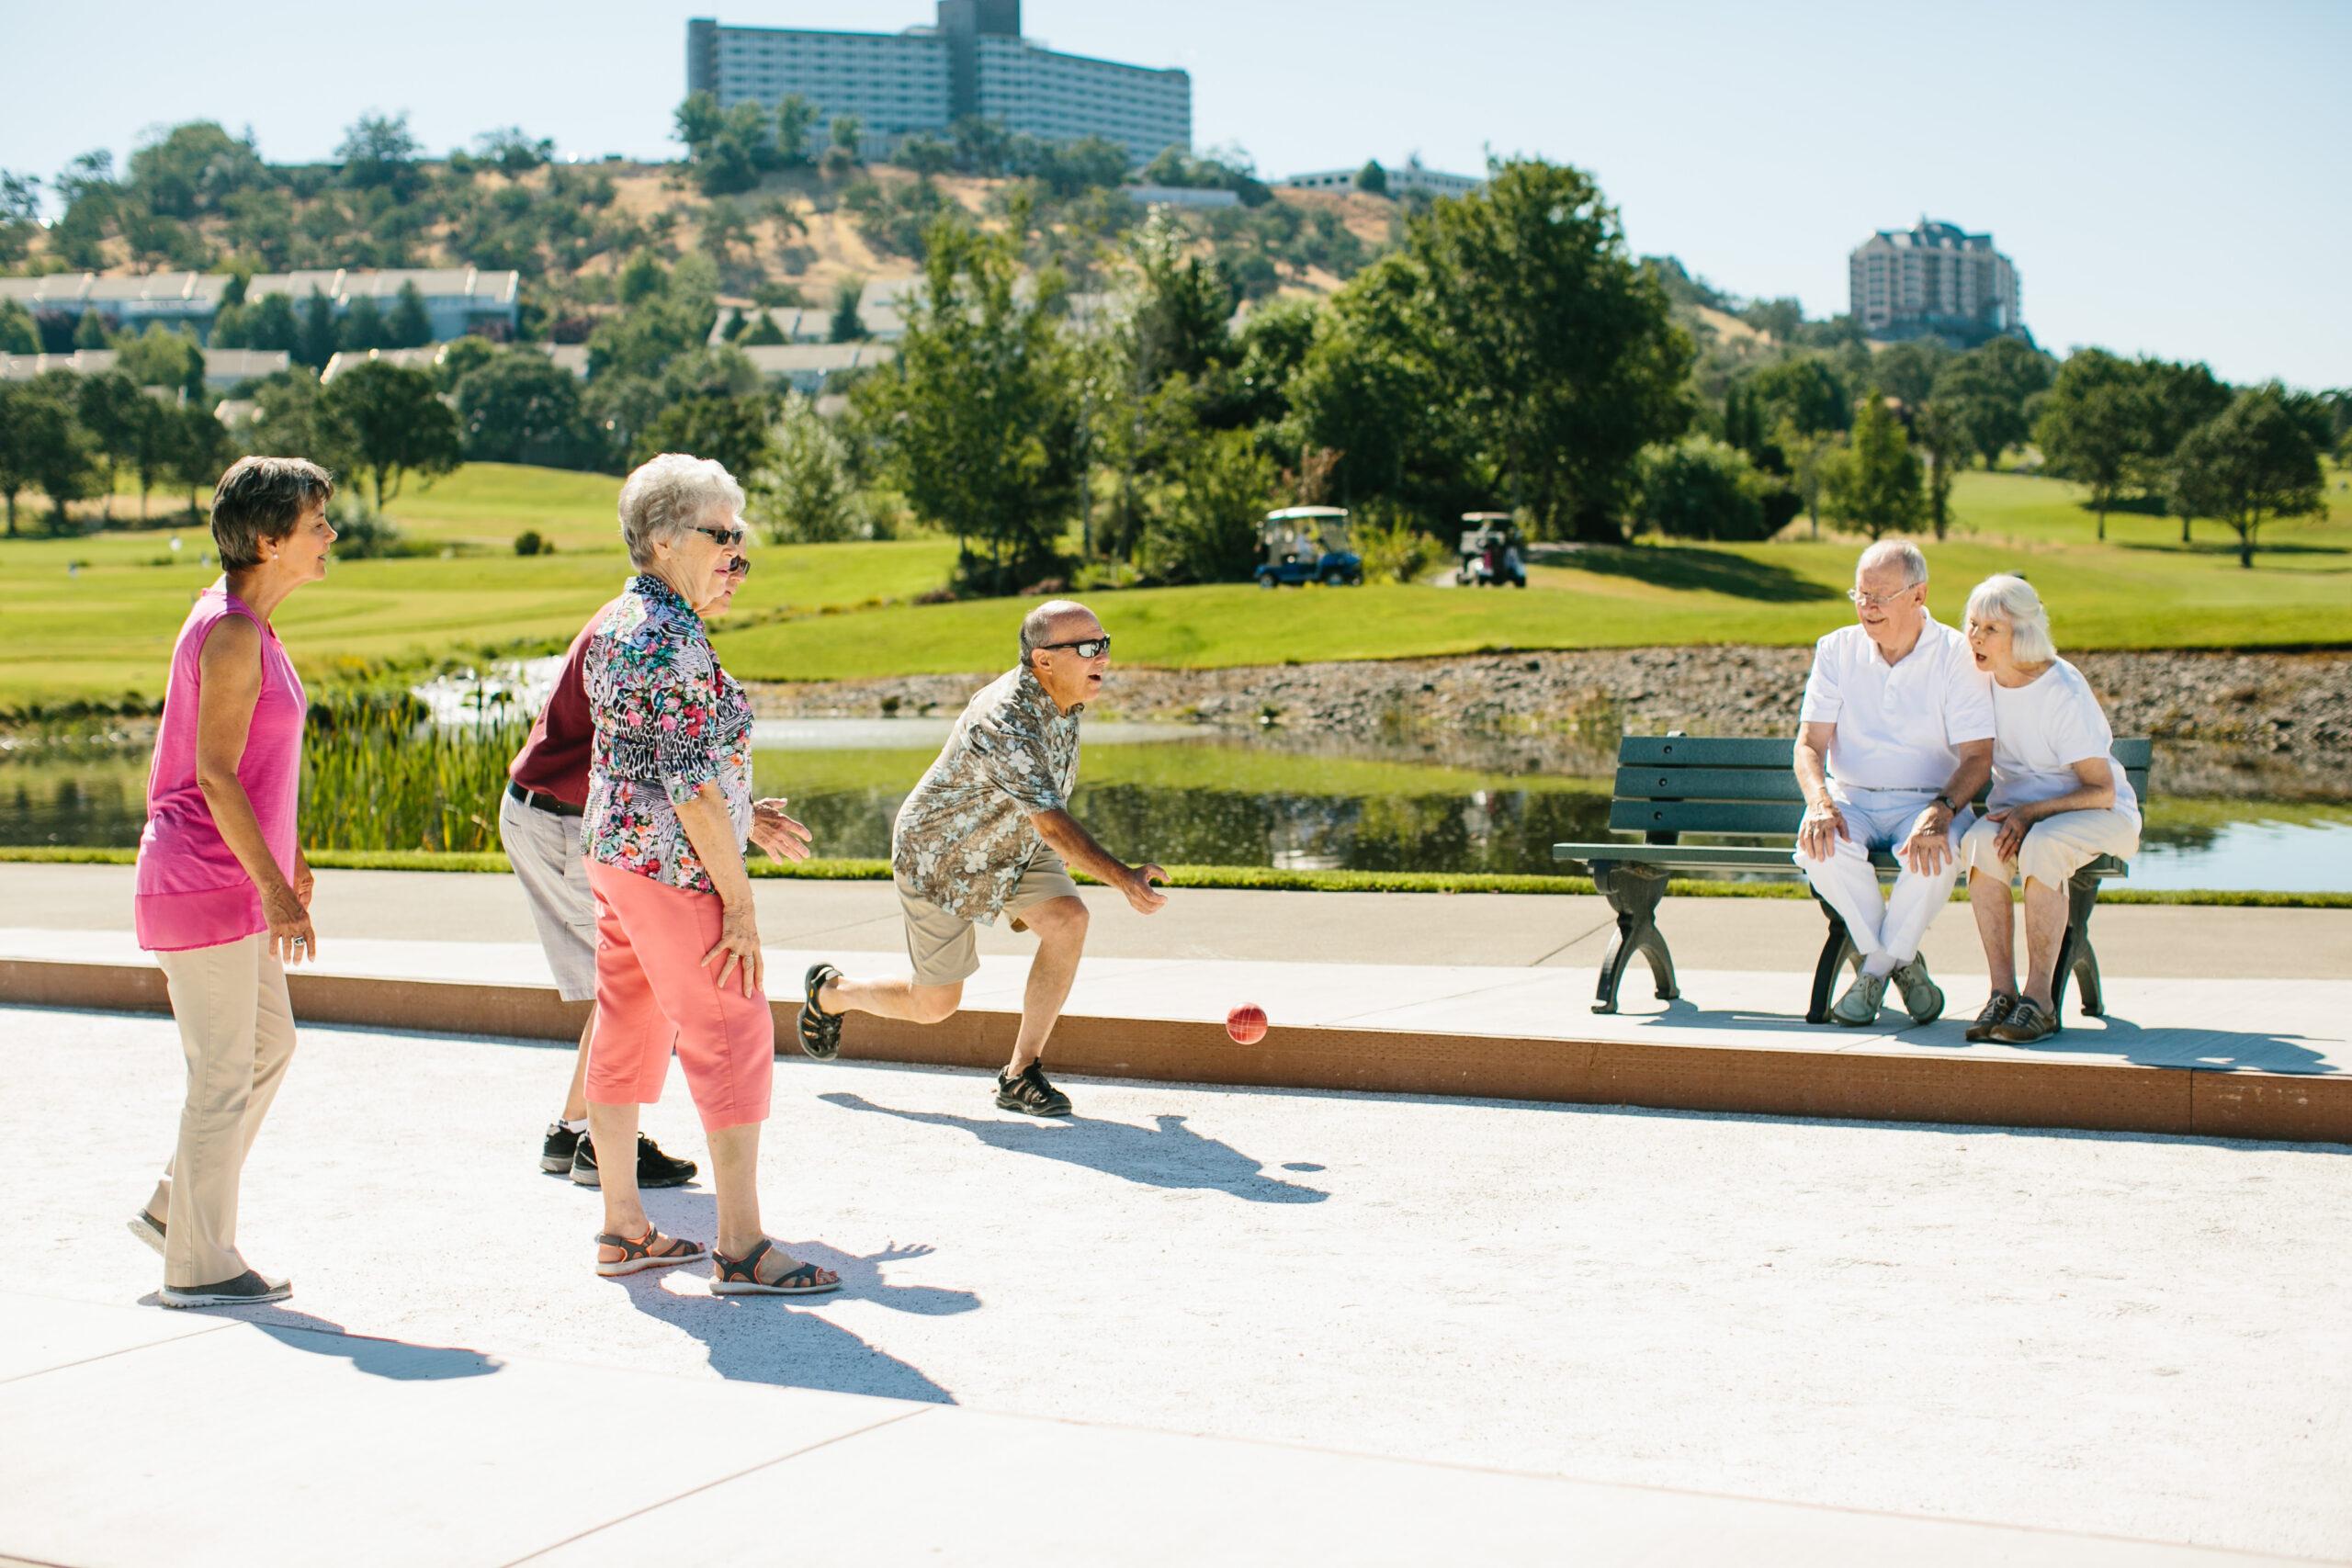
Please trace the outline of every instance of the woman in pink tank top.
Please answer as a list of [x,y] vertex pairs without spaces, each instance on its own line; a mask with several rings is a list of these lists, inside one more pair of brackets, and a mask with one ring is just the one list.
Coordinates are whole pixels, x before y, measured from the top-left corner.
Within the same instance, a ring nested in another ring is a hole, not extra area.
[[295,1037],[283,965],[312,957],[311,875],[296,837],[305,692],[269,621],[276,608],[297,589],[324,577],[335,533],[323,513],[334,486],[325,470],[300,458],[245,457],[227,469],[214,494],[211,525],[225,576],[197,598],[175,647],[153,760],[134,887],[137,938],[163,967],[187,1063],[187,1090],[175,1148],[152,1197],[130,1228],[164,1256],[164,1305],[239,1304],[284,1299],[291,1286],[249,1269],[235,1246],[241,1168],[290,1059]]

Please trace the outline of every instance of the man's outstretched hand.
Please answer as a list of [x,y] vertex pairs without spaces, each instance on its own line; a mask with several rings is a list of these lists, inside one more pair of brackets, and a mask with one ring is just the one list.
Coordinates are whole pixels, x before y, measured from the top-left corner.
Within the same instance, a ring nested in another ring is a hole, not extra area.
[[1155,863],[1147,863],[1128,868],[1130,874],[1121,889],[1133,908],[1138,913],[1150,914],[1164,907],[1168,897],[1152,886],[1155,881],[1164,884],[1169,880],[1165,869]]

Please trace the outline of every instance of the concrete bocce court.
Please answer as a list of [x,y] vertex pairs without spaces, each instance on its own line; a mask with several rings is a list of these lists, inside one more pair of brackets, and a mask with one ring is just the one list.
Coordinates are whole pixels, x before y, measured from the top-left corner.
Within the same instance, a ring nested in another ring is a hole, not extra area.
[[[2328,1084],[2351,1060],[2352,911],[2113,907],[2098,914],[2111,1010],[2005,1071],[2049,1071],[2057,1099],[2115,1111],[2103,1132],[1099,1077],[1065,1064],[1078,1117],[1046,1124],[996,1111],[978,1071],[860,1056],[855,1031],[838,1064],[783,1055],[761,1173],[771,1229],[846,1287],[808,1303],[712,1298],[686,1270],[604,1281],[588,1269],[595,1201],[530,1158],[570,1064],[550,1043],[416,1016],[306,1021],[295,1066],[248,1169],[240,1234],[254,1261],[294,1276],[290,1303],[231,1313],[157,1310],[155,1258],[121,1228],[169,1144],[181,1077],[175,1029],[138,988],[126,867],[0,866],[0,1112],[21,1227],[0,1270],[0,1560],[56,1563],[601,1562],[729,1552],[755,1562],[2169,1562],[2352,1559],[2352,1145],[2147,1131],[2137,1089],[2063,1087],[2058,1074]],[[1677,934],[1687,1002],[1669,1009],[1631,984],[1622,1020],[1586,1011],[1608,911],[1592,898],[1213,893],[1183,888],[1151,922],[1102,908],[1072,1014],[1169,1077],[1227,1006],[1252,999],[1316,1073],[1369,1077],[1381,1055],[1643,1045],[1638,1030],[1717,1031],[1710,1072],[1651,1083],[1739,1082],[1739,1052],[1840,1058],[1900,1100],[1907,1061],[1973,1058],[1940,1025],[1861,1041],[1796,1023],[1819,916],[1799,900],[1685,900]],[[322,872],[317,905],[326,974],[375,1006],[418,1007],[419,986],[523,989],[544,982],[518,892],[503,877]],[[761,882],[774,991],[789,991],[808,954],[893,950],[888,885]],[[1957,910],[1927,948],[1958,1013],[1983,983]],[[707,1236],[711,1198],[704,1183],[647,1196],[658,1224]],[[699,1158],[699,1131],[676,1074],[648,1130]],[[994,1049],[985,1019],[933,1053],[946,1062]]]

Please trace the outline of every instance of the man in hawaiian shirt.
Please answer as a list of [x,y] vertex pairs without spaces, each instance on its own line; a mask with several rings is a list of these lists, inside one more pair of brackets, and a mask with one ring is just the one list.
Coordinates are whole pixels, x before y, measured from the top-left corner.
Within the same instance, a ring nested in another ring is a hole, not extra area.
[[1067,868],[1070,863],[1121,894],[1138,913],[1152,914],[1167,902],[1151,883],[1167,879],[1159,864],[1126,865],[1104,851],[1066,808],[1077,775],[1080,715],[1102,686],[1111,640],[1093,614],[1075,602],[1052,600],[1024,616],[1020,631],[1021,663],[972,697],[942,752],[900,808],[894,829],[892,862],[913,970],[911,979],[853,979],[821,962],[808,970],[797,1031],[805,1050],[822,1059],[837,1054],[843,1013],[854,1010],[925,1024],[943,1021],[958,1009],[964,981],[979,969],[975,926],[1005,914],[1039,939],[1025,990],[1022,1022],[1009,1062],[997,1079],[998,1106],[1040,1116],[1067,1115],[1071,1102],[1042,1074],[1041,1052],[1069,993],[1083,948],[1090,915]]

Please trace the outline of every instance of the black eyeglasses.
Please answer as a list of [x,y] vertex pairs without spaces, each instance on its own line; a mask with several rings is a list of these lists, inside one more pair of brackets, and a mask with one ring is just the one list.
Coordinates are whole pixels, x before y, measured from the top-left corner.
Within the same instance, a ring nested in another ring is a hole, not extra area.
[[747,530],[740,526],[724,530],[696,525],[692,530],[712,539],[723,548],[731,549],[744,542],[748,536]]
[[1105,655],[1110,646],[1111,638],[1106,635],[1097,637],[1039,646],[1044,649],[1072,649],[1082,660],[1092,660]]
[[748,575],[752,568],[752,564],[748,556],[737,555],[729,559],[726,566],[729,575],[739,578]]

